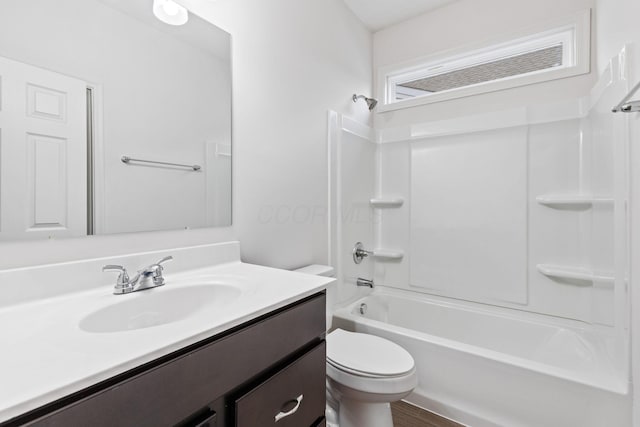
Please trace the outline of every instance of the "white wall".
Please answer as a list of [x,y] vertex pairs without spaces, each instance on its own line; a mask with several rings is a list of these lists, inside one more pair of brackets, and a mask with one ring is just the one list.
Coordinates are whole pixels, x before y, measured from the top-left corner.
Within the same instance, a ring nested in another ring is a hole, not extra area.
[[327,263],[328,217],[327,109],[331,109],[366,122],[370,116],[363,103],[352,104],[352,93],[371,93],[371,35],[340,0],[222,0],[216,3],[199,0],[182,0],[183,3],[232,34],[233,38],[234,88],[234,227],[242,244],[243,260],[287,269],[310,263]]
[[[449,50],[473,46],[518,33],[524,30],[546,24],[549,20],[572,14],[593,7],[594,0],[549,0],[527,1],[499,0],[462,0],[374,33],[374,73],[381,66],[392,65]],[[586,95],[595,81],[595,73],[585,75],[437,103],[385,113],[376,114],[376,128],[390,127],[476,114],[480,105],[484,111],[509,109],[521,105],[524,99],[529,104],[540,103]]]
[[[640,34],[638,30],[638,21],[637,19],[640,14],[640,3],[635,0],[597,0],[596,8],[597,12],[595,19],[596,29],[596,36],[594,39],[597,49],[597,67],[600,71],[605,68],[610,58],[616,55],[625,43],[633,43],[636,45],[632,47],[632,73],[635,77],[640,76]],[[635,81],[632,77],[632,85]]]
[[136,251],[208,242],[237,236],[241,240],[244,261],[280,267],[294,267],[313,262],[327,262],[328,250],[327,202],[328,196],[327,129],[327,110],[332,109],[366,122],[370,115],[363,103],[353,104],[350,98],[354,92],[371,93],[371,35],[340,0],[221,0],[216,3],[203,0],[184,1],[204,17],[232,34],[233,46],[233,227],[229,229],[213,229],[94,237],[89,239],[32,243],[9,243],[0,245],[1,266],[18,265]]
[[[208,223],[205,206],[205,175],[210,165],[205,165],[205,142],[213,141],[229,144],[231,115],[229,90],[231,79],[228,62],[108,6],[97,0],[66,0],[54,2],[43,0],[2,0],[0,18],[0,55],[78,78],[99,87],[100,98],[96,100],[103,149],[97,152],[96,161],[104,166],[104,184],[96,194],[100,195],[98,233],[113,233],[203,227]],[[139,158],[199,164],[205,167],[204,172],[195,173],[187,171],[124,165],[119,159],[124,155]],[[230,174],[219,182],[223,186],[230,186]],[[214,35],[225,38],[225,34]]]
[[[630,156],[631,176],[630,174],[631,191],[630,216],[632,233],[630,246],[631,254],[631,274],[630,278],[631,290],[631,316],[632,362],[634,397],[634,427],[640,426],[640,352],[640,294],[640,263],[638,255],[640,248],[640,189],[640,150],[638,146],[640,139],[640,114],[628,115],[631,135]],[[608,60],[620,50],[625,43],[630,43],[631,72],[629,84],[633,85],[640,80],[640,32],[638,28],[638,18],[640,14],[640,2],[633,0],[598,0],[596,21],[597,31],[596,41],[598,56],[598,68],[602,70],[606,65]],[[640,99],[639,93],[632,99]]]

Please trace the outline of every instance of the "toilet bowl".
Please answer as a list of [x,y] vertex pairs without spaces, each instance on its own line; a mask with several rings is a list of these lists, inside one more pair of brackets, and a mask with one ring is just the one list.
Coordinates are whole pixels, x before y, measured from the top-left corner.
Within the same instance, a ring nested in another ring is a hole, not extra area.
[[[407,396],[417,386],[417,375],[413,358],[404,348],[390,341],[377,336],[337,329],[327,334],[327,361],[326,365],[327,375],[327,425],[333,427],[393,427],[390,404]],[[333,276],[332,267],[315,265],[296,270],[304,273]],[[331,319],[328,314],[326,328],[330,329]]]
[[338,404],[337,413],[340,427],[393,427],[390,407],[390,403],[406,397],[417,385],[417,377],[414,360],[408,352],[397,344],[383,338],[367,334],[357,333],[336,329],[327,335],[327,374],[328,392]]

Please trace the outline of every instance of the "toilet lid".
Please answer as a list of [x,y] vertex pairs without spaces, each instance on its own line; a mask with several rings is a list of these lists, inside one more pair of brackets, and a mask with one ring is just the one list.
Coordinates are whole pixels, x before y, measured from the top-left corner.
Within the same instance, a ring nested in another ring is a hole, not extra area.
[[341,329],[337,329],[327,335],[327,361],[338,369],[343,368],[350,373],[384,377],[398,376],[406,374],[414,369],[414,361],[412,357],[405,349],[390,341],[380,337],[368,334],[348,332]]

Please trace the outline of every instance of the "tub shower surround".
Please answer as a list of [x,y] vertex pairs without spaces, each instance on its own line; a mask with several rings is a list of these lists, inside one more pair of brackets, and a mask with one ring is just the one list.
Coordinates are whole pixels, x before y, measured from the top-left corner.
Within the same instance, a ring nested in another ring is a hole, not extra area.
[[[349,305],[337,312],[335,326],[385,337],[408,349],[416,361],[421,383],[408,400],[436,413],[473,426],[589,426],[630,425],[629,354],[629,300],[627,290],[628,118],[610,110],[629,91],[624,49],[610,64],[587,97],[544,105],[535,105],[436,122],[370,131],[341,117],[335,123],[331,147],[338,151],[338,168],[344,175],[350,149],[340,149],[340,144],[353,143],[356,134],[360,149],[373,152],[376,159],[369,181],[375,183],[373,192],[339,180],[335,184],[337,210],[349,209],[368,201],[374,217],[370,231],[360,226],[361,237],[341,235],[335,252],[344,259],[348,246],[359,239],[374,251],[400,254],[395,259],[374,257],[359,266],[344,265],[340,297]],[[372,292],[351,285],[355,277],[373,278],[376,289]]]

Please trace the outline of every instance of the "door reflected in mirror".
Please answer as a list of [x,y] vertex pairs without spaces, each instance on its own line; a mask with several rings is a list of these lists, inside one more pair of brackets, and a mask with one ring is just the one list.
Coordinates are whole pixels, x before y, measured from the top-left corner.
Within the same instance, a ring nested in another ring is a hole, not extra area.
[[1,241],[206,227],[231,225],[231,43],[229,34],[190,13],[187,24],[179,26],[168,25],[153,17],[153,0],[0,0],[0,237]]

